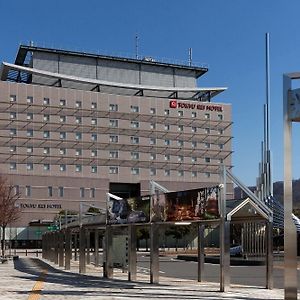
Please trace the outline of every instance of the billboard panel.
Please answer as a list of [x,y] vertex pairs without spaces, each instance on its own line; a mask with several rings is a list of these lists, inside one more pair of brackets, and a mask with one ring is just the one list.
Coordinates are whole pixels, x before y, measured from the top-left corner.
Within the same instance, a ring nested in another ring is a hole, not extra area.
[[205,188],[197,189],[153,195],[151,199],[151,222],[166,221],[173,221],[177,222],[182,221],[192,221],[214,219],[219,218],[218,200],[219,192],[219,187],[211,187],[209,188]]
[[137,197],[133,198],[116,200],[117,199],[109,198],[107,201],[107,224],[117,224],[140,223],[144,223],[149,222],[150,218],[150,196],[144,196],[142,197]]

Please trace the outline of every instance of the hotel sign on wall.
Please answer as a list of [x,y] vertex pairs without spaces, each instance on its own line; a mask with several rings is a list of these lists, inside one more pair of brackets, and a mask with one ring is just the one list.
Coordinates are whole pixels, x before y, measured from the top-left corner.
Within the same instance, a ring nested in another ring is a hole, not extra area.
[[170,100],[169,105],[170,108],[190,109],[194,110],[211,111],[221,112],[223,111],[223,107],[219,105],[205,104],[198,104],[186,102],[182,102],[175,100]]

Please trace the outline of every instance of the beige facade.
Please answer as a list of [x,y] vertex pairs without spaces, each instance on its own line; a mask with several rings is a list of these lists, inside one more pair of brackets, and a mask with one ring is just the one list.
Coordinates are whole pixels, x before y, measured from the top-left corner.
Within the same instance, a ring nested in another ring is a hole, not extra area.
[[105,208],[106,194],[109,190],[109,183],[141,183],[141,194],[149,194],[149,180],[154,180],[171,190],[181,190],[219,183],[219,168],[221,164],[231,165],[231,105],[193,101],[185,101],[160,98],[115,95],[53,87],[4,82],[0,82],[1,173],[8,177],[21,193],[20,205],[23,212],[19,225],[25,225],[34,220],[51,220],[57,212],[63,209],[79,210],[79,202],[84,202]]
[[[15,226],[27,227],[30,222],[45,224],[51,222],[56,214],[62,210],[79,211],[80,203],[90,204],[102,208],[106,208],[106,193],[110,192],[125,197],[149,194],[150,179],[172,191],[203,187],[219,184],[220,167],[224,164],[231,168],[231,104],[211,102],[212,98],[227,88],[200,88],[196,86],[197,79],[207,72],[207,68],[156,62],[148,59],[131,59],[114,57],[21,45],[14,64],[2,63],[0,76],[0,173],[7,177],[21,194],[19,205],[22,210],[22,216]],[[228,191],[233,192],[230,184]]]

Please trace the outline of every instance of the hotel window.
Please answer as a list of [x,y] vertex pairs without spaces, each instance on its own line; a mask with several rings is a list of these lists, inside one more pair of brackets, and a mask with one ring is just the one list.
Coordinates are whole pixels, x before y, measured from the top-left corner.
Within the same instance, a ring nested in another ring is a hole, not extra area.
[[90,198],[95,198],[95,188],[90,188]]
[[91,156],[93,157],[97,157],[97,150],[91,150]]
[[33,147],[27,147],[27,153],[33,153]]
[[82,170],[82,166],[80,165],[75,165],[75,172],[81,172]]
[[118,167],[112,166],[110,167],[109,168],[109,174],[118,174],[118,170],[119,172]]
[[118,127],[118,120],[112,119],[109,120],[109,125],[110,127],[114,127],[114,128]]
[[166,116],[170,114],[170,111],[167,109],[164,110],[164,115],[166,115]]
[[197,177],[197,171],[192,171],[192,175],[191,173],[192,177]]
[[150,168],[150,176],[155,176],[156,174],[156,169],[154,168]]
[[60,116],[59,120],[61,123],[65,123],[66,121],[66,116]]
[[210,134],[210,128],[205,128],[204,130],[206,134]]
[[156,154],[155,153],[151,153],[150,156],[150,160],[156,160]]
[[97,173],[97,166],[93,166],[95,165],[91,166],[91,172],[93,173]]
[[183,125],[178,125],[178,131],[183,131]]
[[61,172],[65,172],[66,170],[66,165],[64,164],[60,164],[60,170]]
[[28,129],[27,132],[27,137],[32,137],[33,135],[33,129]]
[[49,171],[50,169],[50,164],[44,164],[43,167],[44,171]]
[[98,108],[97,107],[97,103],[96,102],[92,102],[91,104],[91,108],[94,109]]
[[156,139],[154,138],[150,138],[150,145],[155,145],[156,143]]
[[211,160],[209,157],[205,157],[205,163],[210,163],[211,161]]
[[118,111],[118,105],[116,104],[110,104],[109,107],[109,111],[116,111],[114,112]]
[[60,139],[66,139],[66,132],[60,132]]
[[116,135],[112,135],[109,137],[109,141],[112,143],[118,143],[118,136]]
[[61,155],[65,155],[66,153],[66,148],[60,148],[59,151],[60,156]]
[[218,134],[221,134],[219,135],[223,134],[223,129],[219,129],[218,132]]
[[204,146],[205,144],[205,148],[210,148],[211,147],[210,143],[205,143]]
[[134,128],[139,128],[139,122],[137,121],[131,121],[131,127]]
[[43,152],[45,154],[49,154],[50,152],[50,148],[48,147],[44,147]]
[[167,138],[164,142],[165,145],[168,146],[170,145],[170,140],[168,139]]
[[97,125],[97,119],[96,118],[92,118],[91,121],[92,126],[93,125]]
[[192,118],[196,118],[197,117],[197,113],[196,112],[192,112]]
[[184,143],[182,140],[178,140],[177,143],[178,146],[181,147],[185,144]]
[[28,96],[27,98],[27,102],[28,104],[32,104],[33,102],[33,97],[32,96]]
[[196,141],[192,141],[191,146],[193,147],[191,148],[196,148],[197,146],[197,142]]
[[80,101],[76,101],[75,106],[77,108],[81,108],[82,104],[82,102]]
[[26,169],[30,171],[33,170],[33,163],[27,163],[26,165]]
[[139,160],[139,153],[137,152],[131,152],[131,159],[137,160],[138,158]]
[[27,115],[26,119],[28,120],[32,120],[33,118],[33,113],[27,113]]
[[170,170],[166,169],[168,170],[164,170],[164,175],[166,176],[170,176]]
[[80,132],[76,132],[75,135],[75,139],[77,140],[81,140],[82,138],[82,133]]
[[119,155],[118,151],[110,151],[109,153],[109,157],[112,158],[118,158],[118,153]]
[[156,129],[156,124],[154,123],[150,123],[150,129]]
[[10,112],[10,119],[16,119],[17,114],[15,113],[17,112]]
[[10,102],[16,102],[16,95],[10,95]]
[[77,124],[81,124],[82,122],[82,118],[80,117],[76,117],[75,120],[76,125]]
[[191,129],[192,133],[198,132],[197,131],[197,127],[191,127]]
[[48,197],[52,197],[53,195],[53,187],[52,186],[48,186]]
[[131,137],[131,144],[139,144],[139,137]]
[[91,134],[91,140],[93,141],[97,141],[97,134]]
[[14,145],[15,146],[10,146],[10,147],[9,151],[12,152],[16,152],[16,146]]
[[75,156],[81,156],[82,154],[82,149],[75,149]]
[[192,163],[198,162],[197,161],[197,157],[191,157],[191,159]]
[[85,197],[85,188],[84,187],[80,187],[80,197],[83,198]]
[[179,155],[178,158],[178,162],[183,162],[184,161],[184,157],[181,155]]
[[62,106],[66,106],[66,100],[64,99],[60,99],[59,105]]
[[204,119],[210,119],[210,114],[209,113],[205,113],[204,117],[206,118]]
[[134,175],[139,175],[139,168],[131,168],[131,174]]
[[224,160],[223,159],[219,159],[219,163],[222,164],[223,164]]
[[17,131],[15,128],[11,128],[10,131],[10,135],[13,136],[11,135],[16,135]]
[[48,98],[44,98],[43,101],[44,106],[45,105],[49,105],[50,103],[50,99]]
[[59,188],[58,186],[58,193],[59,197],[64,197],[64,187],[60,186]]
[[16,170],[17,169],[17,165],[16,162],[11,162],[10,165],[10,170]]
[[211,174],[209,173],[211,172],[205,172],[205,177],[209,178]]
[[171,155],[167,154],[165,155],[164,156],[164,160],[169,161],[170,160],[170,156]]
[[14,187],[14,191],[17,196],[20,192],[19,185],[15,185]]
[[25,186],[25,195],[28,197],[32,196],[31,195],[31,186]]
[[224,147],[224,145],[223,144],[219,144],[219,149],[221,149],[221,151]]
[[164,126],[164,130],[169,131],[170,129],[170,125],[169,124],[165,124]]
[[50,115],[46,114],[43,116],[43,120],[47,122],[48,121],[50,120]]
[[133,106],[132,104],[131,108],[131,112],[138,113],[139,111],[139,107],[137,106]]
[[43,137],[46,138],[50,138],[50,132],[48,131],[44,131],[43,133]]
[[183,170],[179,170],[178,172],[178,176],[181,177],[185,176],[184,175],[184,171]]
[[223,115],[222,114],[218,114],[218,120],[223,120]]
[[178,116],[181,117],[183,116],[183,111],[178,111]]
[[150,108],[150,114],[155,114],[156,113],[156,109],[154,108]]

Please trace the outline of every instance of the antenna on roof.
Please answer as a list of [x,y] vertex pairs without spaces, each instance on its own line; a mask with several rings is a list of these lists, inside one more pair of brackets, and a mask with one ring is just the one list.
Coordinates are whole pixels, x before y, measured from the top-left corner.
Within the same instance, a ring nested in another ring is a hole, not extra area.
[[189,50],[189,66],[192,66],[192,48],[189,48],[188,52]]
[[139,37],[137,33],[135,36],[135,56],[137,60],[139,57],[139,46],[138,41],[139,43]]

